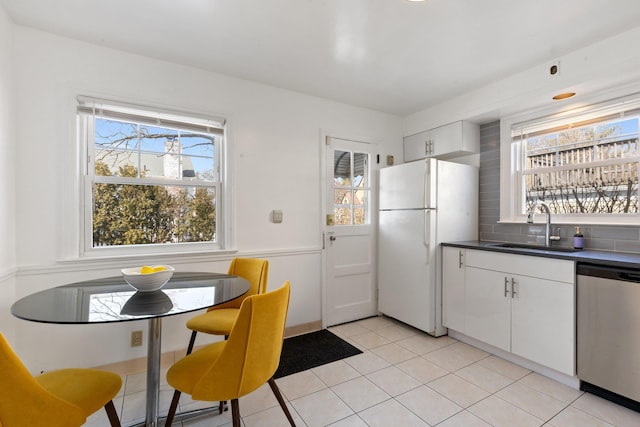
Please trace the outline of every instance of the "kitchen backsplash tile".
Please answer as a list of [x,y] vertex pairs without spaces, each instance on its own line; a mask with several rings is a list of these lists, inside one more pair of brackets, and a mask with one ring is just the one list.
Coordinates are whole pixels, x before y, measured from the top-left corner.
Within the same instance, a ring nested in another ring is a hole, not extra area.
[[603,239],[626,240],[631,240],[638,241],[639,231],[637,227],[609,227],[595,226],[589,228],[589,233],[584,235],[585,237],[589,236],[590,238],[595,239]]

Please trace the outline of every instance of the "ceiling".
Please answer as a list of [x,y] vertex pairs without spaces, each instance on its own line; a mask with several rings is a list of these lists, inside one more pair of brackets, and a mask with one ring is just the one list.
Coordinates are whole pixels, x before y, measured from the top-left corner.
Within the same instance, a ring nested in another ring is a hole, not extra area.
[[191,66],[359,106],[403,116],[410,114],[510,75],[553,60],[577,49],[638,26],[640,0],[430,0],[423,2],[400,0],[39,0],[0,0],[15,23],[109,47]]

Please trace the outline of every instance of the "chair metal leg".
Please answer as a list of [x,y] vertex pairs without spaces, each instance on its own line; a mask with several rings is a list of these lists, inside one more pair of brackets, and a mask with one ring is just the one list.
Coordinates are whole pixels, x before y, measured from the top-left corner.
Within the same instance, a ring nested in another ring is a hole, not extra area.
[[197,333],[198,332],[194,330],[191,335],[187,350],[186,355],[189,355],[192,351],[194,346]]
[[170,406],[165,423],[165,427],[170,427],[172,424],[175,415],[177,410],[177,406],[181,395],[181,391],[175,390],[174,393]]
[[109,401],[104,407],[108,417],[111,427],[121,427],[121,425],[117,412],[113,403],[113,401]]
[[288,420],[292,427],[296,427],[295,423],[292,417],[284,399],[273,377],[268,381],[268,382],[274,394],[285,414]]
[[233,399],[231,400],[233,427],[241,427],[239,405],[238,399]]

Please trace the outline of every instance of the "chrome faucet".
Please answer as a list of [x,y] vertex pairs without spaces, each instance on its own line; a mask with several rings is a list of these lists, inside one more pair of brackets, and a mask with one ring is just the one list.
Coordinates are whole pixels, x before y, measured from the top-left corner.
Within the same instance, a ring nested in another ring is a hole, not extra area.
[[541,201],[537,201],[532,208],[528,213],[527,219],[527,223],[533,224],[536,210],[540,205],[545,216],[546,223],[545,230],[545,246],[547,247],[551,246],[551,241],[556,241],[560,240],[560,236],[551,235],[551,213],[548,205]]

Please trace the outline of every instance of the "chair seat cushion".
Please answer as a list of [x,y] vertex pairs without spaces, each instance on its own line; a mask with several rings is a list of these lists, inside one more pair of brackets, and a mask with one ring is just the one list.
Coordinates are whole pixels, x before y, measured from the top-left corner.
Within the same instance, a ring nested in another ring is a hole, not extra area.
[[122,385],[122,380],[120,376],[114,373],[91,369],[63,369],[45,373],[34,378],[38,383],[53,394],[64,400],[74,404],[82,409],[85,413],[87,417],[100,409],[117,395]]
[[194,352],[175,363],[168,371],[166,376],[168,384],[176,389],[184,393],[193,394],[193,388],[204,375],[212,366],[222,352],[228,341],[221,341],[206,346]]
[[239,310],[235,308],[227,308],[223,309],[215,309],[189,319],[186,324],[186,327],[194,331],[216,335],[229,335],[230,332],[236,320]]

